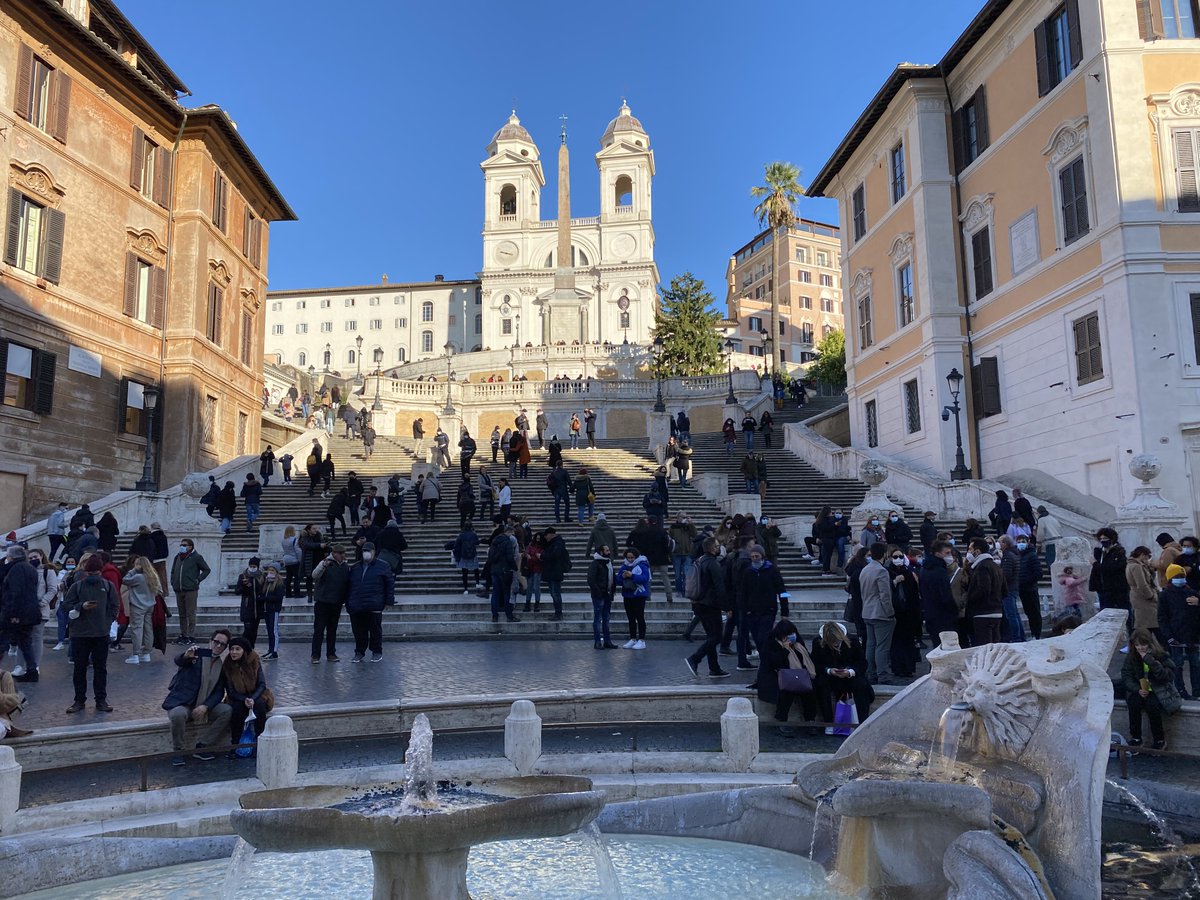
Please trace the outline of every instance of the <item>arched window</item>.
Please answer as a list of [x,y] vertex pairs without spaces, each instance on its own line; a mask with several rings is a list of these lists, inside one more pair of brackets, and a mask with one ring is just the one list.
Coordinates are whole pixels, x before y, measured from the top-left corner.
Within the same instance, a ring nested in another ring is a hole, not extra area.
[[502,186],[500,193],[500,216],[515,216],[517,212],[516,189],[512,184],[506,184]]
[[[590,265],[589,259],[586,253],[580,248],[573,245],[571,249],[573,267],[585,267]],[[556,250],[551,250],[548,254],[545,261],[544,268],[555,268],[557,264],[556,259]]]
[[332,354],[330,350],[326,350],[323,354],[323,365],[326,367],[330,366],[332,362]]
[[424,331],[422,334],[422,352],[429,353],[433,351],[433,331]]
[[404,347],[399,347],[397,357],[399,363],[404,363],[406,360],[406,351]]
[[433,311],[434,307],[432,301],[426,301],[422,303],[422,310],[421,314],[422,318],[422,322],[432,322],[434,319]]
[[632,179],[628,175],[623,175],[617,178],[615,186],[615,202],[617,207],[632,207],[633,203],[632,193],[633,187]]
[[475,319],[475,333],[480,334],[482,331],[482,314],[476,314]]
[[355,364],[356,360],[356,352],[353,348],[347,351],[347,363],[351,364]]
[[626,329],[630,327],[630,314],[627,310],[620,313],[620,323],[619,327]]
[[304,351],[300,351],[298,354],[298,366],[303,367],[307,365],[307,353]]

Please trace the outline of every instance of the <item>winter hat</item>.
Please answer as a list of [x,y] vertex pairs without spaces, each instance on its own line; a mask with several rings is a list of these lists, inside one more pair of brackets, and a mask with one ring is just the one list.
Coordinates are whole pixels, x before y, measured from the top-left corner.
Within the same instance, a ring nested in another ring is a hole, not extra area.
[[373,542],[364,542],[361,547],[361,552],[374,552],[376,548]]
[[99,573],[103,567],[103,560],[98,554],[94,554],[88,558],[83,567],[85,572],[90,573]]
[[258,565],[261,561],[259,557],[256,556],[249,559],[249,565]]
[[1186,571],[1183,567],[1176,564],[1172,564],[1167,567],[1165,574],[1167,581],[1177,577],[1186,577]]
[[596,518],[597,522],[606,522],[606,514],[603,512],[598,512]]
[[245,653],[249,653],[253,651],[253,646],[246,638],[238,636],[240,637],[234,637],[229,643],[229,647],[241,647]]

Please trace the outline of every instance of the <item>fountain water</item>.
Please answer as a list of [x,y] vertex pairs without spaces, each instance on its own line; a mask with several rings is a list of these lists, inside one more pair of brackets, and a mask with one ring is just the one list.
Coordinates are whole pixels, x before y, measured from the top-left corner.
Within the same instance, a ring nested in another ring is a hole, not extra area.
[[404,794],[402,806],[403,811],[426,810],[435,810],[438,805],[436,780],[433,774],[432,763],[432,730],[425,714],[420,712],[414,719],[405,760]]
[[231,855],[226,869],[219,900],[234,900],[239,896],[238,891],[245,871],[252,862],[256,849],[244,840],[239,838]]
[[575,835],[588,850],[596,865],[598,885],[602,896],[607,900],[622,900],[623,896],[615,867],[605,839],[597,824],[593,820]]
[[929,756],[928,773],[933,779],[945,779],[953,775],[964,733],[969,724],[973,722],[974,709],[970,704],[963,701],[955,701],[943,713],[939,721],[937,734],[932,744]]
[[1117,792],[1140,813],[1166,846],[1167,856],[1177,858],[1175,864],[1185,874],[1188,896],[1200,896],[1200,874],[1197,870],[1192,853],[1185,851],[1182,840],[1164,819],[1158,815],[1139,797],[1135,793],[1124,786],[1110,779],[1106,779],[1105,784]]

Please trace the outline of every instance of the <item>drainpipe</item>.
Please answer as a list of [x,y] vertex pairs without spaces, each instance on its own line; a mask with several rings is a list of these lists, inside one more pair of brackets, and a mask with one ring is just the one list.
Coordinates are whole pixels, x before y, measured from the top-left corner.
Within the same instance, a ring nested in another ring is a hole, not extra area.
[[[961,290],[964,302],[963,307],[966,331],[968,377],[972,379],[975,362],[969,284],[965,264],[966,255],[965,242],[960,224],[962,213],[961,184],[953,155],[950,161],[953,174],[956,213],[955,226],[959,249],[957,265]],[[983,478],[979,419],[976,411],[972,410],[971,427],[973,458],[972,474],[975,479]],[[951,121],[953,117],[953,103],[944,71],[941,78],[948,105],[951,110]]]

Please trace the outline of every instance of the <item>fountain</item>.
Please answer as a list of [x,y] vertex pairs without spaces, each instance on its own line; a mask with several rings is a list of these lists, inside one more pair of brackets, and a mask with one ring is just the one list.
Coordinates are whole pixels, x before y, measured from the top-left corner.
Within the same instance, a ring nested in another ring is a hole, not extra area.
[[526,776],[457,784],[436,782],[432,767],[432,731],[424,713],[415,718],[406,759],[404,784],[384,783],[353,787],[313,786],[244,793],[230,818],[235,831],[255,849],[291,853],[331,849],[366,849],[372,854],[375,900],[470,900],[465,880],[470,847],[488,842],[571,834],[592,821],[604,805],[603,794],[592,790],[590,778],[560,776]]
[[1124,632],[1125,612],[1106,609],[1070,635],[1017,645],[997,644],[962,650],[954,633],[942,633],[942,647],[928,654],[932,672],[904,690],[848,738],[833,758],[812,763],[795,779],[810,804],[827,807],[837,823],[836,877],[875,896],[936,898],[1096,898],[1100,892],[1100,826],[1114,693],[1106,668]]

